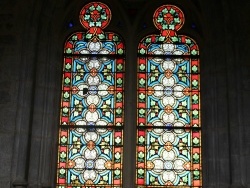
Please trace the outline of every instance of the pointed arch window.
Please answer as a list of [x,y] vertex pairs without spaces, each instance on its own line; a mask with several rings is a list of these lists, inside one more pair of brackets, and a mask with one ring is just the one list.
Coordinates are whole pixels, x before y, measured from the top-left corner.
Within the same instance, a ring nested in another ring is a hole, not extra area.
[[173,5],[163,5],[156,10],[153,17],[154,25],[160,30],[160,34],[155,34],[147,36],[140,41],[138,49],[138,74],[137,72],[138,79],[137,128],[137,148],[136,181],[137,187],[192,187],[201,187],[201,143],[200,117],[199,66],[199,51],[198,46],[192,38],[184,35],[178,35],[177,31],[181,28],[185,21],[183,12],[177,7]]
[[109,23],[111,19],[111,11],[105,4],[98,2],[93,2],[84,6],[80,13],[80,21],[82,25],[87,31],[74,33],[66,40],[64,50],[64,60],[62,84],[61,107],[59,134],[59,138],[57,182],[57,187],[63,188],[82,187],[121,187],[122,183],[123,129],[124,118],[123,113],[124,104],[123,100],[124,96],[124,87],[125,49],[123,40],[118,34],[111,32],[104,32],[103,30]]

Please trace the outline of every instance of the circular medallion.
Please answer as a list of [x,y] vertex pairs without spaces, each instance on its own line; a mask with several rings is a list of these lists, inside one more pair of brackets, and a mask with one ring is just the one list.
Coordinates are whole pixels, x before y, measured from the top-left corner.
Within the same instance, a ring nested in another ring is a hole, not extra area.
[[171,161],[166,161],[164,164],[165,169],[170,170],[173,168],[173,165]]
[[165,95],[167,96],[171,96],[173,93],[173,89],[170,87],[166,87],[164,90]]
[[87,160],[85,163],[86,168],[89,169],[93,169],[94,167],[94,161],[92,160]]
[[164,5],[160,7],[155,11],[153,18],[154,23],[157,29],[162,30],[174,30],[176,31],[180,29],[184,23],[184,15],[182,11],[177,7],[173,5]]
[[90,95],[96,95],[98,90],[97,86],[92,85],[90,86],[89,87],[89,91],[88,91]]
[[84,6],[80,12],[80,14],[79,18],[81,23],[83,27],[89,30],[91,27],[98,28],[104,29],[109,23],[111,19],[111,12],[107,5],[104,4],[100,2],[92,2],[94,3],[90,3]]

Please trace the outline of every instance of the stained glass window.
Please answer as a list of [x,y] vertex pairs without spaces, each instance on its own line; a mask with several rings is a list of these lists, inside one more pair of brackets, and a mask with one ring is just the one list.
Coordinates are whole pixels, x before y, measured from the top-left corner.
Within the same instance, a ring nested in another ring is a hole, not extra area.
[[178,35],[177,31],[181,28],[185,21],[183,12],[178,7],[171,5],[163,5],[156,10],[153,16],[154,25],[161,31],[159,35],[155,34],[147,36],[140,41],[138,49],[138,79],[137,128],[137,148],[136,181],[137,187],[201,187],[201,135],[200,112],[199,71],[199,52],[198,47],[195,41],[189,37],[184,35]]
[[104,32],[103,29],[109,24],[111,17],[111,11],[105,4],[98,2],[93,2],[84,6],[81,11],[79,16],[81,24],[88,31],[74,33],[66,40],[64,48],[64,60],[62,84],[61,107],[59,134],[59,138],[57,184],[58,188],[76,188],[113,187],[122,187],[122,168],[123,134],[124,104],[123,100],[124,96],[124,73],[125,63],[124,58],[125,50],[124,43],[120,36],[112,32]]

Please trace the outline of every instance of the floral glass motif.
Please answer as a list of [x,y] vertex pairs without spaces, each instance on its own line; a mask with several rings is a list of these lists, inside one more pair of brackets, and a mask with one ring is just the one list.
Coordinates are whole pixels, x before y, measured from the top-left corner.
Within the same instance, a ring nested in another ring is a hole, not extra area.
[[122,164],[123,136],[124,80],[124,73],[125,63],[124,58],[125,50],[123,41],[120,36],[112,32],[103,32],[103,30],[108,24],[111,18],[111,13],[109,9],[105,4],[98,2],[93,2],[84,6],[80,14],[80,22],[87,30],[87,32],[77,32],[73,34],[66,40],[64,50],[64,61],[62,85],[61,108],[61,116],[59,132],[59,142],[58,161],[57,184],[57,188],[67,188],[122,187]]
[[184,14],[178,7],[171,5],[163,5],[156,10],[153,17],[154,24],[160,31],[160,35],[151,35],[143,38],[139,44],[138,51],[138,85],[137,140],[137,163],[136,168],[137,172],[136,183],[138,188],[149,187],[201,187],[201,150],[200,111],[199,70],[199,52],[198,47],[194,40],[187,36],[183,35],[177,35],[177,31],[181,28],[184,22]]

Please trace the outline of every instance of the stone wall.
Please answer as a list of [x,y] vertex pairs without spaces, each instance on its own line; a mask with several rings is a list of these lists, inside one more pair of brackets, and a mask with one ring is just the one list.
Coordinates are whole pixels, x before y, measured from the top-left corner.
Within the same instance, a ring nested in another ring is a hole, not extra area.
[[[18,188],[31,187],[36,188],[55,187],[56,172],[57,138],[59,115],[63,45],[64,40],[69,34],[82,29],[78,21],[78,13],[82,6],[90,1],[64,0],[59,2],[52,0],[24,0],[20,1],[1,0],[0,5],[0,97],[0,146],[1,150],[0,155],[1,162],[0,169],[0,188],[14,187]],[[127,71],[135,73],[136,51],[138,40],[148,34],[157,32],[152,23],[152,15],[156,7],[166,3],[171,3],[181,7],[186,15],[186,24],[180,32],[195,38],[201,49],[201,83],[203,139],[203,187],[207,188],[250,187],[250,122],[249,113],[250,99],[250,62],[248,56],[250,52],[250,18],[249,14],[250,4],[246,1],[237,1],[231,0],[223,1],[193,0],[188,1],[160,0],[156,1],[136,0],[107,0],[102,1],[110,6],[113,16],[111,24],[107,29],[120,33],[125,39],[126,45],[131,47],[127,49]],[[124,148],[126,152],[135,153],[134,143],[135,145],[135,103],[136,85],[133,80],[137,77],[133,74],[127,80],[126,90],[130,92],[126,96],[127,103],[126,107],[127,121],[127,127],[124,133],[130,133],[131,138],[125,138],[125,142],[129,144]],[[133,187],[134,179],[134,168],[125,168],[124,173],[126,177],[132,176],[124,184],[125,188]],[[125,157],[124,166],[135,163],[134,155]],[[73,27],[68,27],[69,22],[73,22]]]

